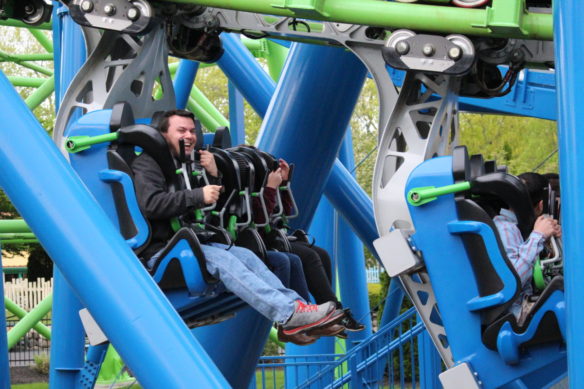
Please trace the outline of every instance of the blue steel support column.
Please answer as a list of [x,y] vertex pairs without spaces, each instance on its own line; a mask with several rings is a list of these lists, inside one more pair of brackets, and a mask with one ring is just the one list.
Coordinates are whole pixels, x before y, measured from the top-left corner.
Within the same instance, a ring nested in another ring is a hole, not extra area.
[[183,60],[180,61],[173,84],[175,92],[177,109],[183,109],[185,108],[193,86],[197,71],[199,67],[199,62],[187,60]]
[[584,241],[582,237],[584,202],[582,194],[584,187],[584,155],[582,151],[584,147],[584,133],[579,130],[584,120],[584,97],[581,90],[584,83],[584,74],[581,70],[581,65],[584,59],[584,52],[581,47],[584,36],[584,28],[581,18],[584,13],[584,3],[580,0],[554,1],[554,33],[559,115],[558,116],[558,139],[560,155],[560,174],[564,252],[564,275],[567,310],[567,332],[568,374],[571,389],[584,388],[584,370],[582,366],[584,346],[584,313],[580,302],[584,296],[584,266],[582,266],[582,256],[584,252]]
[[[314,215],[314,219],[308,233],[315,238],[317,245],[327,250],[330,254],[334,253],[334,234],[335,236],[334,210],[329,201],[323,196]],[[332,354],[335,352],[334,345],[334,338],[328,337],[320,339],[314,344],[307,346],[298,346],[291,343],[286,343],[286,355],[290,356],[307,355],[315,355]],[[287,368],[287,378],[286,387],[294,388],[316,373],[320,367],[312,365],[306,368],[298,369],[291,367]],[[331,255],[333,279],[336,269],[334,257]],[[332,382],[334,378],[331,372],[330,377],[324,378],[322,382]],[[306,389],[319,389],[319,383],[315,383]],[[307,361],[305,359],[298,359],[297,362]],[[334,278],[331,284],[336,285]]]
[[441,373],[441,359],[427,331],[423,331],[418,338],[418,354],[420,381],[420,389],[439,389],[442,387],[437,376]]
[[[52,330],[50,376],[50,388],[73,388],[80,385],[79,374],[84,364],[84,357],[85,335],[78,313],[82,306],[58,268],[54,265],[54,287],[52,315]],[[53,26],[55,66],[56,79],[55,84],[56,106],[59,107],[62,98],[69,84],[79,69],[85,61],[86,55],[86,49],[81,29],[69,16],[68,8],[60,4],[56,11],[57,17],[53,18]]]
[[399,315],[401,307],[405,293],[403,288],[398,278],[393,278],[390,282],[389,289],[386,298],[382,316],[380,324],[380,328],[382,327],[394,319]]
[[236,145],[245,143],[245,133],[244,110],[244,103],[242,94],[237,89],[235,85],[230,80],[228,83],[229,105],[229,110],[230,132],[232,140],[232,144]]
[[0,110],[0,164],[3,168],[0,185],[58,267],[82,303],[89,309],[96,321],[145,388],[178,387],[191,387],[195,381],[200,388],[214,388],[229,387],[226,381],[188,330],[176,312],[99,206],[19,96],[5,76],[0,74],[0,91],[7,109]]
[[[336,233],[335,250],[338,267],[339,284],[341,289],[341,298],[344,307],[350,307],[354,316],[365,325],[366,329],[358,333],[350,332],[347,344],[347,349],[351,349],[355,342],[361,341],[372,335],[372,328],[367,285],[365,260],[362,243],[350,228],[342,216],[338,214],[336,220]],[[339,159],[349,171],[354,169],[354,160],[352,142],[352,134],[347,131],[339,155]]]
[[[10,389],[10,376],[8,351],[7,342],[7,333],[6,331],[7,325],[5,313],[4,298],[0,303],[0,389]],[[3,274],[1,252],[1,244],[0,247],[0,275],[3,279],[0,279],[0,295],[4,296],[3,283],[4,278]]]
[[263,123],[257,144],[260,149],[270,152],[295,164],[295,177],[302,177],[302,184],[294,187],[295,197],[300,210],[300,216],[291,223],[296,227],[305,227],[309,225],[340,147],[354,107],[360,92],[366,75],[366,70],[362,63],[351,53],[338,48],[309,45],[294,44],[291,50],[273,98]]
[[85,334],[78,313],[83,307],[73,292],[57,266],[54,266],[53,277],[54,282],[52,316],[50,366],[50,388],[77,388],[80,382],[80,373],[84,365],[84,356]]
[[244,45],[235,34],[222,33],[221,38],[225,52],[217,63],[225,74],[235,85],[259,116],[263,118],[266,113],[275,88],[275,83],[270,77],[261,67]]
[[372,242],[379,237],[375,224],[372,201],[366,193],[358,184],[347,168],[337,159],[332,168],[324,189],[327,197],[335,207],[341,214],[357,235],[373,254],[376,255]]
[[[294,188],[295,197],[301,214],[291,222],[295,227],[306,228],[311,222],[324,188],[325,183],[339,150],[354,107],[366,75],[366,70],[360,61],[352,54],[337,48],[294,44],[289,54],[273,98],[268,109],[257,143],[258,147],[295,164],[295,176],[298,181]],[[310,232],[318,238],[318,244],[331,252],[333,246],[331,230],[334,226],[332,207],[323,198]],[[287,354],[316,354],[333,352],[331,340],[322,339],[314,345],[302,348],[291,346],[287,346]]]

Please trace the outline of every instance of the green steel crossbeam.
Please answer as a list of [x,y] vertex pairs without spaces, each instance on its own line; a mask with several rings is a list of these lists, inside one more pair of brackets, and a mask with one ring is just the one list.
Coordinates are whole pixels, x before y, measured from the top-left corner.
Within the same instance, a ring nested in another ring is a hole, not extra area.
[[[30,313],[23,309],[7,297],[4,297],[4,302],[6,310],[10,312],[16,316],[20,319],[22,319]],[[38,320],[32,328],[38,332],[41,335],[47,339],[51,340],[51,332],[49,328],[39,321]],[[50,298],[50,301],[44,304],[49,304],[49,308],[51,307],[52,299],[52,294],[46,298]],[[44,306],[43,310],[47,308]]]
[[38,327],[43,332],[42,335],[46,338],[50,339],[50,332],[44,331],[38,324],[41,320],[52,308],[52,293],[46,297],[33,309],[24,316],[21,319],[8,333],[8,349],[12,348],[30,329]]
[[553,18],[551,14],[530,13],[526,11],[525,0],[493,0],[492,6],[481,9],[472,9],[434,5],[414,4],[375,0],[221,0],[157,0],[163,2],[194,4],[264,14],[291,17],[309,17],[315,20],[373,26],[390,29],[405,28],[415,30],[449,34],[456,33],[468,35],[547,40],[553,40]]
[[4,20],[0,20],[0,26],[4,26],[13,27],[32,29],[47,30],[51,30],[52,28],[52,23],[44,23],[38,26],[32,26],[25,23],[21,21],[13,19],[8,19]]
[[12,220],[0,220],[0,233],[27,233],[31,232],[31,230],[23,219],[14,219]]
[[11,61],[9,62],[30,61],[53,61],[53,53],[41,53],[37,54],[10,54],[8,59],[4,56],[0,57],[0,62],[4,62]]
[[19,59],[17,55],[10,54],[0,51],[0,62],[13,62],[19,65],[49,76],[53,75],[53,71],[40,66],[35,64],[29,63],[24,60]]

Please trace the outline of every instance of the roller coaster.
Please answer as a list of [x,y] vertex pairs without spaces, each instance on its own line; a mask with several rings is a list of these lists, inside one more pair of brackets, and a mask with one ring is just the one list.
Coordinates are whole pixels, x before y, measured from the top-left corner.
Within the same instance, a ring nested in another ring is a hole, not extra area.
[[[576,264],[581,244],[578,188],[582,187],[580,152],[578,85],[584,85],[583,73],[577,71],[584,3],[574,0],[405,0],[62,0],[0,0],[0,25],[28,28],[48,53],[13,56],[8,60],[42,71],[31,60],[53,57],[55,70],[39,81],[0,76],[0,185],[25,221],[1,221],[1,233],[34,234],[55,263],[50,388],[93,388],[110,343],[143,388],[201,388],[248,387],[272,324],[225,290],[206,273],[188,233],[178,232],[165,253],[167,261],[149,274],[137,259],[150,231],[136,205],[128,162],[138,148],[165,159],[155,126],[157,111],[189,107],[208,131],[227,126],[213,135],[199,133],[201,142],[208,145],[222,165],[231,197],[213,209],[201,210],[198,217],[216,217],[218,229],[235,237],[249,230],[249,200],[260,192],[266,160],[230,147],[244,143],[243,99],[263,120],[256,147],[294,163],[294,213],[277,215],[293,228],[307,229],[336,259],[341,299],[360,318],[369,316],[362,245],[369,247],[392,278],[382,322],[397,328],[407,317],[398,313],[405,293],[413,303],[418,319],[405,333],[373,332],[368,318],[365,331],[350,335],[346,353],[336,356],[332,340],[322,339],[310,347],[286,346],[286,356],[333,355],[334,363],[307,373],[291,372],[287,387],[382,387],[384,366],[379,355],[418,335],[420,386],[446,389],[549,388],[568,378],[570,389],[584,388],[584,371],[580,367],[582,309],[576,308],[584,270]],[[520,323],[506,313],[522,287],[509,262],[484,202],[494,198],[513,206],[523,233],[533,224],[524,189],[505,167],[459,147],[459,111],[513,114],[558,120],[563,241],[555,256],[542,261],[541,290],[526,320]],[[349,119],[367,76],[376,82],[379,100],[379,131],[372,199],[355,182]],[[229,122],[199,98],[193,84],[200,63],[216,63],[229,79]],[[52,140],[30,111],[54,90],[58,107]],[[268,62],[274,81],[244,46],[241,36],[264,42],[274,54]],[[9,388],[8,343],[0,336],[0,386]],[[13,86],[39,87],[25,102]],[[179,285],[165,277],[175,263],[182,271]],[[4,307],[0,307],[0,323],[5,326]],[[169,66],[169,55],[182,60]],[[52,30],[53,42],[41,31]],[[168,180],[178,175],[169,167]],[[277,55],[289,47],[288,57]]]

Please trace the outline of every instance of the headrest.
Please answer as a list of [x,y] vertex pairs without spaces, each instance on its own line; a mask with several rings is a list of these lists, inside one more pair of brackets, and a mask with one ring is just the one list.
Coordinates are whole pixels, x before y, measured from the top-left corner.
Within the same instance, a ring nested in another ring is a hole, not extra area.
[[485,174],[486,173],[485,168],[485,163],[482,155],[480,154],[475,154],[470,157],[470,172],[471,176],[469,177],[473,178],[481,176]]
[[119,136],[117,142],[117,147],[131,146],[132,148],[136,146],[140,148],[149,155],[154,158],[162,170],[167,182],[172,183],[176,175],[175,170],[176,170],[172,155],[165,139],[158,130],[146,125],[137,124],[120,128],[118,131]]
[[224,149],[230,148],[232,146],[231,137],[228,127],[219,127],[218,129],[217,127],[213,140],[213,147]]
[[110,120],[110,131],[115,132],[122,127],[128,126],[134,124],[135,122],[134,116],[130,105],[126,102],[121,102],[115,104],[112,108],[112,114]]
[[504,202],[509,208],[513,210],[517,217],[518,226],[525,240],[528,236],[533,228],[535,217],[534,211],[529,198],[529,194],[526,186],[520,179],[512,175],[499,172],[479,176],[472,180],[471,185],[471,193],[475,195],[491,197],[497,200]]
[[463,182],[469,180],[471,176],[470,173],[470,165],[468,153],[466,146],[458,146],[454,148],[452,155],[452,164],[453,178],[455,183]]

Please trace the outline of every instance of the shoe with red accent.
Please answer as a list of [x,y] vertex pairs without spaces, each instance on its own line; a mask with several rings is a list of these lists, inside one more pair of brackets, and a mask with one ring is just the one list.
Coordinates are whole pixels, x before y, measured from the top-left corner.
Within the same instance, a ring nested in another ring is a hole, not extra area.
[[292,335],[315,327],[327,325],[331,322],[331,317],[335,317],[336,307],[334,302],[328,302],[320,305],[306,304],[299,300],[295,301],[295,308],[293,313],[287,322],[282,326],[284,335]]
[[282,326],[278,326],[277,335],[279,341],[284,342],[290,342],[302,346],[313,344],[320,337],[316,336],[311,336],[303,332],[300,332],[293,335],[286,335],[283,331]]

